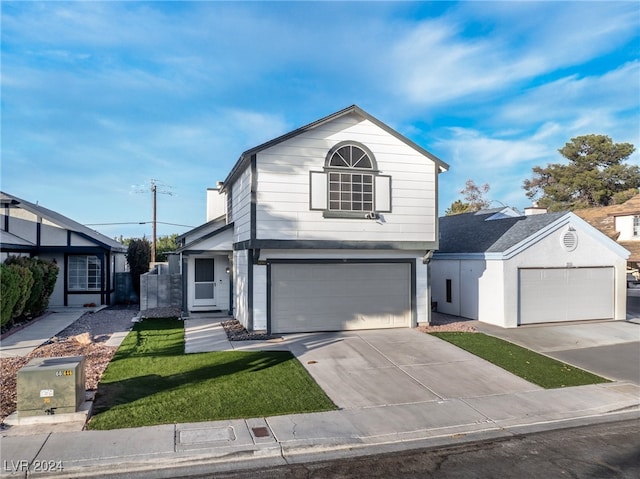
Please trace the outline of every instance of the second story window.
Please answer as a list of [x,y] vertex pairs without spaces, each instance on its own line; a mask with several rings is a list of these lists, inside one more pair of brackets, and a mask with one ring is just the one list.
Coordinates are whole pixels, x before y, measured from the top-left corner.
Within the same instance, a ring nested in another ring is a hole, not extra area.
[[367,147],[360,143],[353,141],[342,141],[329,150],[326,156],[322,171],[310,171],[310,210],[322,210],[324,218],[371,219],[377,219],[379,212],[391,212],[391,177],[380,172],[373,154]]
[[634,216],[633,221],[633,236],[638,238],[639,236],[640,238],[640,216]]
[[329,187],[329,211],[372,211],[374,202],[374,174],[371,156],[361,147],[351,144],[347,144],[336,149],[330,154],[327,164]]

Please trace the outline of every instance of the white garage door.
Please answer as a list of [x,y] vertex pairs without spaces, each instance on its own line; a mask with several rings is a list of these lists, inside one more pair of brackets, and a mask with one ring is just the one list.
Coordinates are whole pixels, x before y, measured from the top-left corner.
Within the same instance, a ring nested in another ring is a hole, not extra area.
[[519,269],[520,324],[526,324],[552,322],[599,319],[610,319],[614,317],[614,269],[610,267],[596,268]]
[[404,327],[411,327],[411,266],[406,263],[324,263],[320,264],[272,264],[271,269],[271,331],[276,332],[298,332],[347,330]]

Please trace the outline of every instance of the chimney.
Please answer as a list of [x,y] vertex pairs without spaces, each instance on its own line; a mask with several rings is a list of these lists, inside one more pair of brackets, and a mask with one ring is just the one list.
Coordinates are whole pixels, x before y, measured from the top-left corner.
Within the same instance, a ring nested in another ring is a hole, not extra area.
[[218,181],[215,188],[207,188],[206,197],[206,221],[208,222],[225,215],[226,211],[226,195],[220,192],[223,186],[223,182]]
[[530,207],[528,207],[524,209],[525,216],[528,216],[541,214],[545,214],[548,212],[547,208],[541,207],[539,207],[537,202],[536,202]]

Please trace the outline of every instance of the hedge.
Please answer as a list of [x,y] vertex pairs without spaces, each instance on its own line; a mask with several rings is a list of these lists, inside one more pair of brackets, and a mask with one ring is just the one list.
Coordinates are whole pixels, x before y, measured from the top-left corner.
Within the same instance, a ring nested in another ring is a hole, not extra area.
[[46,310],[57,279],[59,269],[55,263],[37,258],[17,257],[9,257],[2,266],[2,304],[1,323],[3,327],[15,318],[22,316],[33,317],[41,315]]

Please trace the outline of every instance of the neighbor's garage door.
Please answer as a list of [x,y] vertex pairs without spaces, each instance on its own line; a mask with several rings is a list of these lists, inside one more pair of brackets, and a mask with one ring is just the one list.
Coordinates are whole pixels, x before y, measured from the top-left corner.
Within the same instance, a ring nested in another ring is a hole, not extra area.
[[614,269],[610,267],[596,268],[519,269],[520,324],[526,324],[552,322],[599,319],[610,319],[614,317]]
[[411,327],[411,268],[409,263],[344,263],[298,264],[271,264],[271,328],[273,332],[295,332],[328,331],[404,327]]

